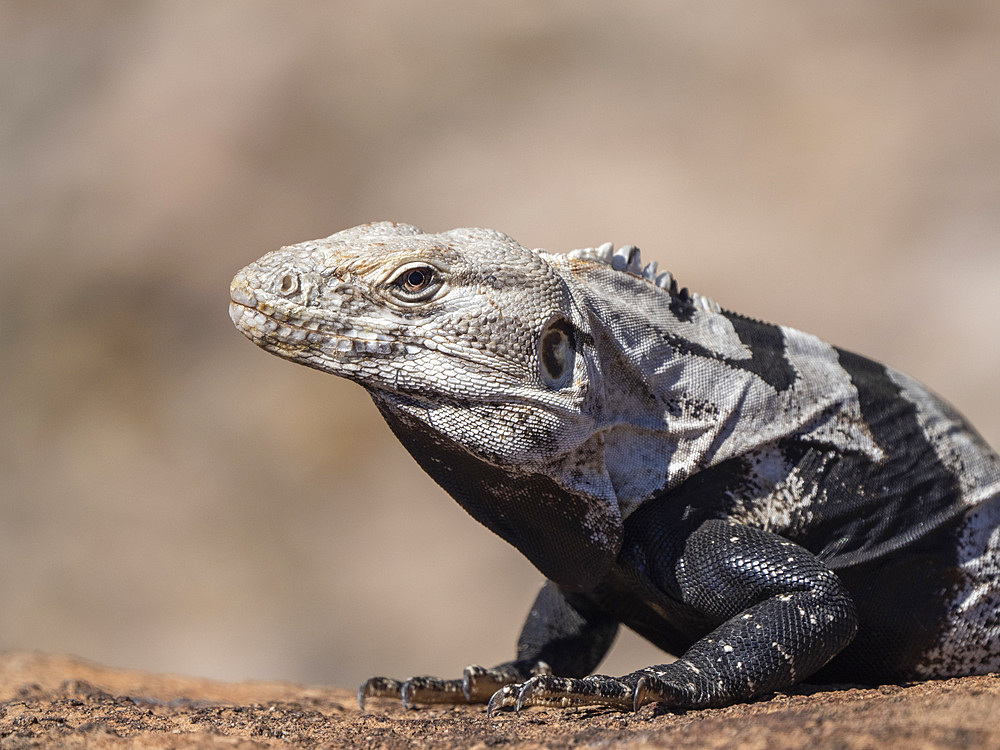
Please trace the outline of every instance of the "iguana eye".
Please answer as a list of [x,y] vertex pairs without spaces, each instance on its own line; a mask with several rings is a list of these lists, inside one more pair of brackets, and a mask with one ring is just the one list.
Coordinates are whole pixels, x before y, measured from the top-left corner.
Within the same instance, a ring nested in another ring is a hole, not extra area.
[[438,270],[428,265],[414,265],[402,268],[389,284],[390,290],[397,299],[406,302],[416,302],[425,301],[433,297],[443,285]]

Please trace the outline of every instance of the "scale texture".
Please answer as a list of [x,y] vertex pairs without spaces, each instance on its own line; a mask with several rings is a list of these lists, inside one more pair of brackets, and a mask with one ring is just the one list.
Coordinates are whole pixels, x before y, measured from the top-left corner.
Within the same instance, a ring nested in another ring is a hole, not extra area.
[[[354,380],[366,388],[392,430],[426,472],[475,518],[520,550],[547,579],[522,629],[515,660],[493,667],[469,666],[462,678],[369,679],[358,697],[395,696],[408,703],[488,702],[490,711],[527,705],[603,705],[632,710],[652,701],[687,709],[751,700],[803,680],[879,683],[1000,671],[1000,459],[949,405],[904,374],[796,330],[749,319],[679,287],[671,274],[641,263],[638,248],[606,245],[559,254],[525,248],[499,231],[469,228],[429,235],[410,225],[380,222],[280,249],[244,268],[231,283],[232,322],[254,343],[289,360]],[[619,677],[592,674],[623,623],[678,658]]]

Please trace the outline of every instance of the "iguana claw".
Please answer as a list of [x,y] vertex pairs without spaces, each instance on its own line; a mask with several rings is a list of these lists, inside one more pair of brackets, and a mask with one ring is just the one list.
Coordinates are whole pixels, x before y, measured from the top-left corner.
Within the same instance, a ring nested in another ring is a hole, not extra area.
[[358,689],[357,697],[359,706],[362,711],[365,709],[367,699],[371,697],[390,697],[401,698],[401,692],[402,684],[400,681],[384,677],[373,677],[364,681]]
[[495,692],[489,701],[487,708],[487,715],[491,717],[502,708],[513,707],[517,708],[519,694],[522,686],[516,683],[504,686]]

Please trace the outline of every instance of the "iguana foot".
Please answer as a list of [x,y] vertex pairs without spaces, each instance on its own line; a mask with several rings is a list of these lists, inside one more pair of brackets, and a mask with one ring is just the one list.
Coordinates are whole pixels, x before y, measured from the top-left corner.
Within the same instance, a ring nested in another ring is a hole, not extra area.
[[[358,704],[363,711],[368,698],[375,697],[399,698],[405,707],[412,708],[417,704],[443,704],[484,703],[505,686],[523,679],[527,675],[510,666],[487,668],[477,665],[467,666],[461,679],[442,679],[426,676],[412,677],[404,681],[383,677],[374,677],[367,680],[358,688]],[[532,669],[533,674],[548,674],[550,668],[543,662],[539,662]]]
[[549,675],[542,675],[531,678],[523,683],[506,685],[496,692],[489,701],[487,712],[492,715],[502,708],[513,707],[517,712],[523,707],[532,705],[562,707],[571,707],[587,705],[599,705],[631,711],[634,707],[634,688],[623,680],[604,675],[592,675],[582,679],[557,677]]

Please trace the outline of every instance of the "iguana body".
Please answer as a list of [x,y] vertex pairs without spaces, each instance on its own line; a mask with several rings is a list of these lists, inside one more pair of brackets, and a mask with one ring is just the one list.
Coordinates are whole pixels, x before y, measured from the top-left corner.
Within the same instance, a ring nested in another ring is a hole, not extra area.
[[[526,249],[502,233],[473,228],[428,235],[410,226],[377,222],[269,253],[233,279],[231,314],[238,328],[260,346],[291,360],[355,380],[368,390],[392,430],[423,468],[475,518],[519,549],[547,578],[521,633],[516,660],[491,669],[469,667],[462,680],[372,678],[358,696],[398,694],[408,703],[490,700],[490,707],[593,703],[630,707],[656,701],[683,707],[724,706],[802,681],[882,682],[979,673],[1000,669],[1000,460],[953,409],[910,378],[798,331],[745,318],[678,288],[671,277],[640,266],[637,249],[606,246],[561,255]],[[680,658],[617,678],[589,675],[608,649],[621,623]]]

